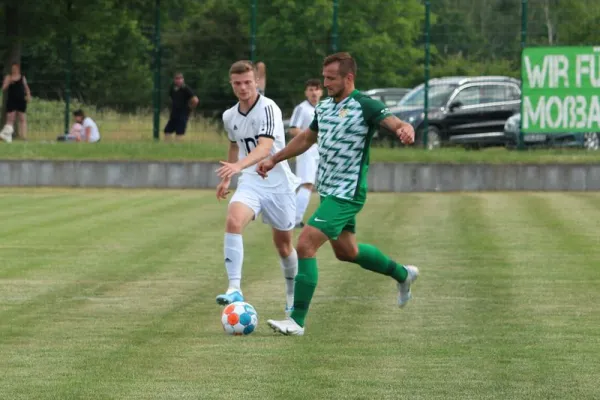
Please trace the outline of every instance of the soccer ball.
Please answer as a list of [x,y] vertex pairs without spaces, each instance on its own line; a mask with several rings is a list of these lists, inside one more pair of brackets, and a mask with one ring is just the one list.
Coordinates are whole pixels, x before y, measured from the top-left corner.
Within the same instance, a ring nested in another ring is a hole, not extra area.
[[221,317],[221,321],[226,334],[239,336],[242,335],[249,335],[255,330],[258,324],[258,316],[256,311],[253,306],[245,302],[235,302],[228,305],[223,311]]

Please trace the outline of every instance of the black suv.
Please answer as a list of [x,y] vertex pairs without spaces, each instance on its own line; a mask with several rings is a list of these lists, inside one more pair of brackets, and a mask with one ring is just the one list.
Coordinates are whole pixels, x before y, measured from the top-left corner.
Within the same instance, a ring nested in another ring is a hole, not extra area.
[[[432,149],[447,144],[456,144],[473,147],[505,145],[504,126],[507,119],[520,111],[520,81],[513,78],[501,76],[482,76],[478,77],[446,77],[429,80],[429,109],[428,148]],[[412,124],[415,128],[417,145],[422,144],[424,135],[424,84],[421,84],[405,95],[396,107],[391,108],[391,112],[399,118]],[[392,133],[380,130],[377,140],[385,141],[393,146],[400,143]]]

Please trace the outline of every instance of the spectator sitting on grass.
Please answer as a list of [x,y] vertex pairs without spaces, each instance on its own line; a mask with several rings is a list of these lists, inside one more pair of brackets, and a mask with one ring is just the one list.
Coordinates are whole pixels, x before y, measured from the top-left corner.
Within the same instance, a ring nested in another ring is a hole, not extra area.
[[79,141],[81,138],[82,129],[83,127],[81,123],[75,122],[71,128],[70,133],[66,136],[70,139],[67,140],[72,140]]
[[58,141],[96,142],[100,140],[100,136],[98,128],[95,122],[90,117],[86,117],[84,111],[80,109],[73,112],[75,121],[76,121],[72,128],[70,133],[66,135],[62,135],[57,138]]

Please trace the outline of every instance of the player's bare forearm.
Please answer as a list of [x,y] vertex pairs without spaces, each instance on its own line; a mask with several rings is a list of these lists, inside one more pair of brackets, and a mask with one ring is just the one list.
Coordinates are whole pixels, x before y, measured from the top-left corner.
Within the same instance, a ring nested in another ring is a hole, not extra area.
[[407,123],[392,115],[390,115],[381,121],[381,125],[387,129],[395,133],[403,144],[410,144],[414,143],[415,137],[415,132],[413,127],[411,124]]
[[237,161],[237,164],[242,170],[256,164],[269,156],[273,145],[273,139],[265,139],[261,138],[256,148],[249,153],[246,157],[241,160]]
[[288,159],[299,155],[307,151],[311,146],[317,142],[317,133],[309,129],[296,136],[290,141],[286,147],[277,153],[272,157],[273,162],[278,163]]
[[228,154],[227,162],[232,163],[236,163],[238,160],[239,152],[239,148],[237,143],[230,143]]
[[88,142],[89,142],[91,134],[91,127],[87,127],[85,131],[85,141]]
[[382,126],[389,130],[393,132],[396,132],[399,128],[404,127],[410,125],[410,124],[402,120],[395,116],[392,115],[387,117],[381,121],[381,126]]
[[295,137],[297,136],[303,132],[302,129],[293,127],[295,128],[291,128],[288,130],[289,134],[293,137]]

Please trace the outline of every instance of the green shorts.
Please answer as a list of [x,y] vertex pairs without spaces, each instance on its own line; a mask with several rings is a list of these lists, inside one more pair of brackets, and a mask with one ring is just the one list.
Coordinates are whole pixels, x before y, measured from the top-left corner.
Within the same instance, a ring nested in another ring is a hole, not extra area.
[[342,231],[356,232],[356,216],[361,210],[364,204],[357,202],[342,199],[332,196],[321,196],[321,201],[319,206],[309,220],[308,224],[320,230],[331,240],[337,240]]

